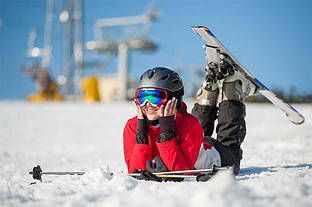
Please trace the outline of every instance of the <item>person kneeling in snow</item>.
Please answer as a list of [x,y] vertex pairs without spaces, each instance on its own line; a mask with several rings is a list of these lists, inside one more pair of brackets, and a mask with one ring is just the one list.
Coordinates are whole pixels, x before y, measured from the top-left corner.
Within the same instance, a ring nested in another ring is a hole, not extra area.
[[[129,173],[136,172],[141,172],[140,179],[162,181],[151,174],[155,172],[200,169],[211,168],[215,166],[233,166],[234,173],[238,174],[240,170],[240,161],[242,158],[242,151],[240,147],[246,133],[245,120],[245,105],[241,102],[242,98],[236,89],[239,84],[235,81],[227,82],[225,78],[223,89],[223,101],[216,107],[218,92],[217,83],[209,84],[205,80],[197,93],[196,101],[192,110],[192,114],[188,113],[186,104],[181,100],[184,93],[183,82],[177,73],[167,68],[161,67],[157,67],[148,70],[141,75],[135,97],[135,102],[138,115],[128,120],[125,126],[123,134],[124,157]],[[217,130],[217,139],[211,138],[214,128],[214,121],[218,118]]]

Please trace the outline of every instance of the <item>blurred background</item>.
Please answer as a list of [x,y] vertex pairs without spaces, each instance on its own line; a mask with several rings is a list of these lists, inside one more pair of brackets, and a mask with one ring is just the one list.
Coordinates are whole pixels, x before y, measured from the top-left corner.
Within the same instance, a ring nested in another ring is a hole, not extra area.
[[[106,102],[132,100],[139,76],[147,69],[157,66],[164,66],[174,69],[181,75],[185,85],[186,97],[192,97],[203,80],[205,61],[202,47],[203,41],[191,30],[190,25],[204,25],[211,29],[233,55],[266,85],[287,101],[292,102],[312,102],[312,92],[312,0],[242,0],[232,1],[188,0],[171,1],[133,0],[129,1],[115,0],[0,0],[0,99],[5,100],[52,101],[69,101]],[[249,101],[266,101],[261,97],[255,97]]]

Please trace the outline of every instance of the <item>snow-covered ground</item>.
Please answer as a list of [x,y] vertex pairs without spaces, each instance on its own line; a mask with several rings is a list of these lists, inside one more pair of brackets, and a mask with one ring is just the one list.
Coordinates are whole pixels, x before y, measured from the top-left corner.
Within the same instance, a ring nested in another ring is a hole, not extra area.
[[[287,121],[282,113],[276,108],[269,104],[247,104],[247,136],[243,144],[244,156],[241,173],[234,178],[227,172],[221,172],[210,181],[205,183],[199,183],[190,180],[182,183],[161,183],[138,181],[126,175],[126,167],[123,160],[122,139],[122,133],[123,127],[128,118],[134,115],[135,109],[130,103],[98,104],[70,103],[52,103],[32,104],[24,102],[0,102],[0,206],[122,206],[198,206],[228,207],[234,206],[312,206],[312,105],[296,105],[295,107],[305,115],[306,121],[303,125],[296,126]],[[43,183],[29,184],[34,181],[28,173],[38,163],[44,171],[87,171],[84,176],[43,176]],[[189,112],[193,105],[189,103]],[[110,172],[114,172],[114,176],[110,176]]]

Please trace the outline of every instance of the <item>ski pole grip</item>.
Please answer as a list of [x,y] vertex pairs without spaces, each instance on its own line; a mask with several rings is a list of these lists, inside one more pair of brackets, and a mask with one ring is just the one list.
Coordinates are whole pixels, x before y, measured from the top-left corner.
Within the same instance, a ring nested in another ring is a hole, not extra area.
[[42,171],[40,166],[38,165],[35,167],[34,167],[32,172],[29,172],[29,174],[32,174],[34,179],[39,180],[42,182],[42,178],[41,175],[42,177],[41,173]]

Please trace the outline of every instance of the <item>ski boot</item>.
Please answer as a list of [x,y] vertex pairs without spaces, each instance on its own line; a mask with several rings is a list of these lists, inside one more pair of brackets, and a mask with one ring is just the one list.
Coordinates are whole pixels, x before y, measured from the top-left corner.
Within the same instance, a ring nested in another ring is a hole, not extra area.
[[206,73],[206,75],[205,79],[198,90],[196,96],[196,103],[201,104],[199,105],[216,106],[217,102],[217,99],[219,91],[216,77],[217,69],[217,64],[211,62],[205,69]]
[[222,100],[234,100],[243,101],[248,97],[253,95],[256,94],[257,87],[242,74],[242,72],[237,69],[238,67],[232,60],[229,56],[225,54],[221,54],[220,57],[220,69],[217,77],[220,81],[221,78],[221,90],[223,91],[222,96],[223,94]]

